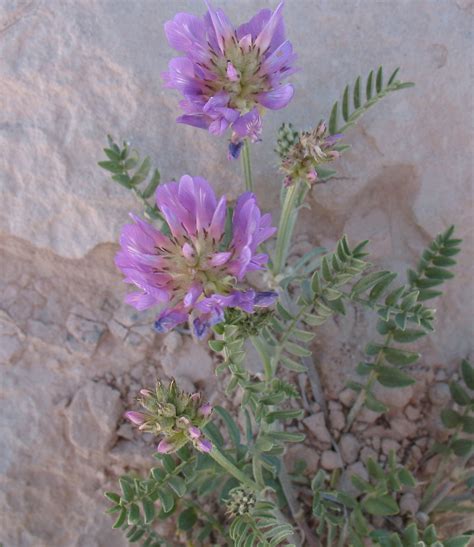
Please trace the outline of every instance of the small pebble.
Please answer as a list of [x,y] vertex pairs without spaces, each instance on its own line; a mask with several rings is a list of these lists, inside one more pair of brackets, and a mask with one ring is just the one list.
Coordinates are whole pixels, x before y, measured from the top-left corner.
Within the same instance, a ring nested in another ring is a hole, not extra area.
[[397,441],[390,439],[383,439],[381,443],[381,446],[383,454],[387,455],[389,454],[392,449],[396,452],[400,449],[400,445]]
[[312,432],[319,441],[327,443],[331,443],[331,436],[326,426],[324,414],[321,412],[309,416],[303,420],[303,424]]
[[405,414],[408,419],[414,421],[418,419],[419,419],[421,413],[419,408],[416,407],[412,405],[408,405],[405,410]]
[[432,404],[438,406],[445,406],[451,400],[451,396],[449,386],[447,383],[437,382],[430,387],[429,392],[429,398]]
[[347,434],[343,434],[340,440],[340,448],[342,457],[345,463],[350,464],[354,463],[357,459],[359,453],[360,447],[360,443],[354,435],[350,433],[345,433]]
[[345,418],[344,413],[340,410],[335,410],[330,412],[329,416],[329,420],[332,428],[338,430],[343,430],[343,429],[345,425]]
[[351,389],[347,388],[345,389],[339,393],[339,399],[343,405],[347,408],[351,408],[353,405],[355,401],[357,396],[356,392]]
[[408,492],[403,494],[401,498],[399,503],[400,509],[401,514],[408,514],[415,515],[419,508],[420,504],[419,500],[415,496],[412,492]]
[[364,447],[363,447],[360,453],[360,459],[365,465],[370,457],[372,459],[377,462],[378,455],[379,454],[372,449],[372,448],[366,446]]
[[338,468],[342,468],[343,464],[339,456],[336,452],[329,450],[325,450],[327,451],[323,451],[321,458],[321,464],[322,468],[326,470],[331,471]]

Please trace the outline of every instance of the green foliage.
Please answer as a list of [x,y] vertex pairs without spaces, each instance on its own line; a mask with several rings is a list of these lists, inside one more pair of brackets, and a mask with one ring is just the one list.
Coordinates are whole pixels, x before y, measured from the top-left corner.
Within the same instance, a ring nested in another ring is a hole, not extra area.
[[106,492],[105,496],[113,505],[106,511],[117,516],[113,527],[122,529],[129,542],[145,541],[144,546],[173,545],[153,531],[156,520],[164,520],[176,515],[179,529],[188,533],[199,521],[202,531],[208,534],[219,525],[215,519],[203,513],[192,500],[214,494],[216,490],[225,492],[227,477],[221,467],[205,454],[194,455],[186,448],[181,448],[175,456],[155,454],[158,465],[152,468],[147,478],[143,479],[126,475],[119,478],[120,493]]
[[439,538],[435,527],[432,523],[424,530],[420,530],[415,522],[411,522],[402,532],[397,533],[384,530],[378,530],[371,532],[370,537],[374,542],[374,546],[387,547],[426,547],[430,546],[435,547],[467,547],[472,536],[463,535],[451,538],[447,540],[443,541]]
[[289,543],[290,539],[294,532],[292,526],[281,521],[276,514],[277,508],[272,502],[266,501],[258,501],[253,509],[247,513],[235,517],[232,521],[229,528],[229,534],[234,546],[259,547],[275,547],[282,544],[295,547],[293,543]]
[[[354,83],[352,91],[352,98],[349,84],[344,90],[341,105],[341,112],[344,123],[339,126],[339,103],[337,100],[333,105],[329,119],[329,134],[335,134],[342,133],[355,124],[357,121],[366,111],[389,93],[409,87],[415,86],[412,82],[402,82],[396,79],[398,74],[399,68],[394,71],[389,78],[386,84],[384,84],[383,73],[383,69],[380,65],[374,76],[374,71],[370,72],[366,82],[364,90],[361,89],[361,77],[359,76]],[[365,99],[363,98],[364,91],[365,89]]]
[[318,523],[317,532],[319,536],[325,534],[335,542],[330,544],[337,544],[335,539],[339,538],[341,545],[344,539],[350,538],[351,544],[358,547],[364,545],[363,540],[369,537],[371,528],[370,520],[373,516],[380,517],[389,517],[400,513],[396,497],[405,487],[412,487],[416,485],[416,481],[407,469],[397,465],[393,450],[389,456],[388,463],[384,468],[372,459],[368,459],[367,466],[369,474],[369,481],[365,480],[357,475],[352,475],[352,482],[359,492],[356,496],[337,489],[327,489],[328,477],[324,471],[319,471],[312,481],[313,501],[312,509]]
[[[156,189],[160,183],[160,173],[158,169],[155,169],[150,178],[151,166],[151,161],[149,157],[141,159],[136,149],[130,148],[129,144],[124,141],[121,148],[114,141],[110,135],[108,135],[109,148],[103,148],[108,160],[99,162],[98,165],[110,173],[112,180],[132,191],[135,195],[142,203],[144,207],[144,213],[146,217],[152,220],[159,220],[165,225],[163,218],[154,201],[150,204],[148,200],[154,196]],[[141,191],[137,188],[148,179],[148,182]]]
[[460,368],[462,379],[465,385],[460,381],[450,381],[450,390],[453,401],[459,409],[446,408],[441,411],[441,420],[444,426],[448,429],[453,430],[453,434],[450,438],[447,443],[440,444],[436,444],[434,448],[435,452],[441,453],[446,456],[452,454],[459,457],[468,457],[474,453],[474,440],[471,438],[474,433],[474,396],[471,392],[472,380],[474,369],[467,360],[463,360]]
[[[403,369],[415,363],[420,358],[419,353],[405,349],[403,345],[412,343],[423,337],[433,330],[434,310],[424,306],[423,302],[442,294],[440,290],[434,291],[429,287],[439,286],[454,275],[448,270],[454,263],[451,258],[449,262],[439,261],[446,258],[443,253],[458,254],[461,241],[452,237],[455,228],[451,227],[437,236],[424,252],[416,271],[409,270],[407,284],[393,288],[392,284],[397,276],[390,272],[375,272],[361,279],[352,289],[352,296],[354,300],[362,302],[376,310],[379,316],[377,331],[384,339],[379,343],[371,342],[365,348],[366,358],[357,368],[359,374],[367,377],[365,385],[351,383],[350,387],[362,393],[364,403],[370,409],[377,412],[386,412],[385,406],[376,399],[372,391],[373,386],[376,381],[386,387],[395,388],[407,386],[416,381]],[[462,389],[457,386],[451,386],[458,400],[463,397]],[[366,293],[366,300],[359,298]],[[383,304],[377,302],[383,299]]]
[[441,286],[445,281],[454,277],[454,274],[449,270],[457,263],[452,257],[457,255],[460,251],[460,246],[462,239],[453,238],[454,226],[450,226],[446,231],[438,235],[435,239],[424,251],[416,270],[408,269],[408,279],[411,286],[419,291],[418,301],[425,301],[437,297],[443,293],[433,287]]

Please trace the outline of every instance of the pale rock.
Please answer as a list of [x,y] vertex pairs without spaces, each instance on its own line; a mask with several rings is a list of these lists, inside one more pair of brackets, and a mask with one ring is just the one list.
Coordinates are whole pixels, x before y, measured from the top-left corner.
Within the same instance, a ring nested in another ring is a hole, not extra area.
[[420,506],[420,501],[416,498],[414,494],[410,492],[407,492],[402,495],[399,502],[400,511],[402,515],[408,514],[414,516],[417,512]]
[[134,436],[133,428],[131,424],[129,423],[125,423],[121,425],[120,426],[117,431],[117,436],[128,440],[133,440]]
[[374,395],[378,400],[390,408],[401,409],[405,407],[409,403],[412,398],[414,393],[412,385],[407,386],[400,388],[389,388],[377,383],[374,389]]
[[376,412],[366,407],[363,407],[361,411],[359,413],[357,417],[357,421],[363,422],[366,424],[371,424],[375,423],[377,419],[381,416],[381,412]]
[[398,416],[390,420],[390,424],[392,431],[396,432],[400,439],[405,438],[410,438],[414,437],[417,431],[417,423],[400,416]]
[[343,463],[339,455],[335,452],[331,450],[326,450],[322,452],[321,459],[321,464],[322,468],[326,470],[331,471],[335,469],[343,467]]
[[86,355],[92,355],[96,348],[101,337],[107,328],[105,322],[98,319],[95,312],[94,313],[81,307],[72,309],[66,321],[66,327],[70,336],[67,337],[66,346],[73,352],[83,353]]
[[379,451],[381,446],[381,441],[380,437],[376,436],[374,436],[371,440],[371,444],[376,451]]
[[182,345],[183,343],[182,337],[179,333],[175,331],[171,331],[163,337],[162,343],[167,352],[171,354],[175,353]]
[[20,330],[6,313],[0,310],[0,363],[6,363],[13,359],[21,352],[25,338],[25,334]]
[[436,381],[439,382],[443,382],[447,380],[447,375],[445,370],[441,369],[440,369],[436,372],[435,377]]
[[395,451],[395,454],[400,448],[400,444],[396,441],[392,439],[388,439],[384,438],[381,442],[381,447],[383,454],[388,455],[389,455],[390,451]]
[[304,425],[312,432],[318,441],[325,443],[331,443],[331,435],[326,426],[324,413],[320,412],[318,414],[314,414],[305,418],[303,421]]
[[343,429],[345,425],[345,417],[344,413],[340,410],[335,409],[337,410],[331,410],[329,414],[329,418],[330,424],[332,428],[339,431],[343,430]]
[[378,454],[375,450],[367,446],[364,446],[361,451],[360,454],[360,459],[365,465],[370,457],[372,459],[377,462]]
[[119,392],[107,385],[89,381],[76,392],[67,411],[69,438],[77,451],[86,457],[92,453],[102,454],[110,448],[115,441],[117,424],[123,410]]
[[342,406],[341,405],[338,401],[330,400],[328,403],[328,407],[330,411],[338,411],[342,410]]
[[412,421],[416,421],[420,418],[421,412],[419,408],[415,406],[411,405],[408,405],[405,409],[405,414],[408,419]]
[[441,382],[437,382],[429,388],[429,397],[432,404],[436,406],[443,407],[449,403],[451,399],[451,395],[448,383]]
[[[165,351],[159,360],[164,370],[168,377],[175,377],[179,385],[180,379],[187,380],[193,383],[205,381],[209,382],[213,375],[213,361],[210,355],[203,346],[195,342],[189,338],[185,338],[182,344],[171,352]],[[173,348],[175,347],[173,341]]]
[[347,388],[346,388],[339,393],[338,397],[342,404],[347,408],[351,408],[356,400],[357,394],[354,390]]
[[288,469],[292,470],[297,463],[301,461],[306,464],[305,470],[310,476],[314,476],[318,468],[320,457],[317,450],[314,449],[302,444],[291,444],[287,449],[285,455],[285,460],[286,460]]
[[347,433],[342,435],[339,442],[341,454],[343,459],[346,464],[350,464],[354,463],[357,459],[359,452],[360,448],[360,444],[356,437],[349,433]]

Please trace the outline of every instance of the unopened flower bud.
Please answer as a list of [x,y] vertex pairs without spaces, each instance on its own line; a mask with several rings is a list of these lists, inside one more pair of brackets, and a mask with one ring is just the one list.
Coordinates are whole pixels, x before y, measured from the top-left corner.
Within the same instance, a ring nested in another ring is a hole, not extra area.
[[184,428],[189,426],[191,422],[190,421],[187,417],[183,416],[182,416],[176,420],[178,421],[176,422],[179,427],[183,427]]
[[139,393],[145,397],[148,397],[154,394],[153,393],[153,392],[147,389],[141,389]]
[[193,393],[190,397],[191,401],[196,401],[196,402],[200,400],[201,399],[201,395],[198,391],[197,393]]
[[157,447],[157,451],[162,454],[166,454],[174,450],[174,446],[165,439],[162,439],[158,445]]
[[192,440],[193,439],[197,439],[201,437],[201,430],[198,428],[194,426],[192,426],[188,428],[188,433]]
[[308,182],[312,184],[316,182],[318,180],[318,176],[316,170],[312,169],[306,176]]
[[328,158],[335,160],[339,158],[340,157],[340,153],[339,152],[335,150],[332,150],[328,152],[327,153]]
[[201,451],[201,452],[208,453],[212,450],[212,443],[207,439],[199,439],[197,442],[197,449]]
[[213,410],[213,408],[211,404],[209,403],[205,403],[198,409],[198,413],[206,418],[210,416]]
[[316,135],[317,137],[321,137],[326,133],[327,127],[325,122],[323,121],[321,121],[318,125],[316,131]]
[[136,425],[140,425],[144,424],[146,418],[144,414],[139,412],[133,411],[129,411],[125,413],[125,417],[134,424]]

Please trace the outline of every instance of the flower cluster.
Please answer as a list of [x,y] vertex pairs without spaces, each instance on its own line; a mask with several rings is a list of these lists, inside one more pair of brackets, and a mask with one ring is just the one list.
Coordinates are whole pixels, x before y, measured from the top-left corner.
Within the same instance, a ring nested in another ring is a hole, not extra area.
[[188,394],[178,389],[175,381],[171,380],[167,388],[159,381],[154,391],[145,388],[140,391],[141,396],[139,400],[145,412],[130,411],[125,413],[125,417],[134,424],[139,426],[139,430],[163,436],[157,447],[159,453],[174,453],[190,441],[197,449],[203,452],[209,452],[212,448],[212,444],[203,436],[202,427],[208,422],[212,412],[212,406],[208,403],[202,403],[200,393]]
[[191,318],[196,337],[202,338],[211,326],[224,320],[224,308],[239,308],[250,314],[257,308],[266,307],[274,303],[277,294],[273,292],[257,292],[251,289],[242,289],[237,286],[248,272],[262,269],[268,261],[268,255],[258,252],[258,246],[275,232],[269,214],[261,215],[255,196],[247,191],[238,198],[231,220],[232,236],[225,238],[227,212],[226,197],[218,200],[206,179],[184,175],[179,182],[171,182],[158,187],[156,195],[157,204],[169,227],[170,234],[166,235],[141,219],[132,215],[135,223],[124,226],[120,239],[121,249],[116,258],[116,263],[126,276],[125,282],[135,284],[141,291],[127,295],[126,302],[141,310],[161,304],[162,308],[154,326],[158,332],[166,332]]
[[232,156],[237,158],[243,138],[248,138],[253,142],[259,140],[262,128],[261,115],[265,108],[275,110],[283,108],[290,102],[294,92],[292,84],[281,82],[296,70],[293,65],[296,58],[291,43],[286,39],[282,15],[283,2],[273,11],[264,8],[248,22],[235,29],[221,9],[213,9],[207,2],[208,10],[203,19],[187,13],[180,13],[164,25],[169,45],[185,55],[171,60],[168,71],[163,74],[165,85],[178,90],[184,98],[180,105],[185,114],[177,118],[178,122],[209,130],[212,134],[221,135],[231,126],[233,132],[229,149]]
[[231,518],[242,515],[250,514],[256,505],[257,499],[255,493],[243,487],[239,486],[229,491],[229,497],[226,501],[227,507],[227,514]]
[[326,123],[322,120],[313,130],[304,132],[299,134],[293,130],[291,124],[282,126],[279,133],[277,153],[281,156],[280,170],[285,174],[285,185],[289,186],[296,180],[301,180],[307,182],[308,186],[318,182],[318,166],[335,160],[340,157],[340,153],[337,149],[339,140],[344,136],[340,134],[332,135],[328,135]]

